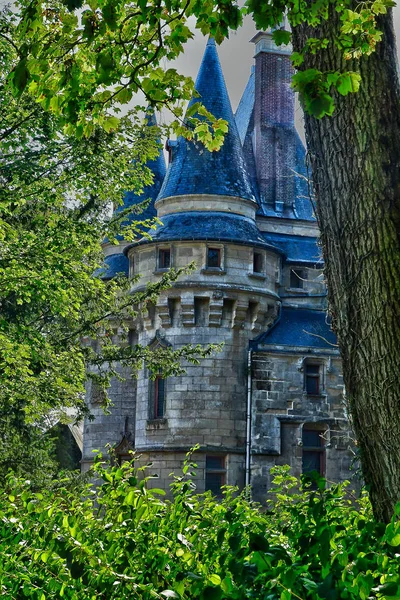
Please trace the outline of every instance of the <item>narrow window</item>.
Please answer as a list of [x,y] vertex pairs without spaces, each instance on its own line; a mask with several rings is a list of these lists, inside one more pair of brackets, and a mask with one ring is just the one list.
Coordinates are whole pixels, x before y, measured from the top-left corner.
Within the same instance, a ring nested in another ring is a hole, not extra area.
[[154,382],[154,417],[155,419],[164,417],[165,411],[165,380],[158,374]]
[[290,274],[290,288],[301,289],[303,289],[304,285],[304,280],[307,279],[307,272],[303,270],[299,269],[291,269]]
[[322,392],[321,379],[321,364],[309,363],[307,362],[305,365],[304,376],[305,374],[305,390],[307,394],[312,395],[318,395]]
[[207,251],[207,267],[210,268],[220,268],[221,266],[221,249],[217,248],[208,248]]
[[302,433],[303,450],[302,453],[302,473],[309,473],[316,470],[320,475],[324,475],[324,445],[320,430],[310,429],[305,426],[304,425]]
[[258,252],[254,252],[253,257],[253,272],[256,273],[262,273],[263,271],[263,256],[262,254]]
[[135,258],[132,254],[131,259],[131,276],[132,278],[135,274]]
[[160,249],[159,252],[158,268],[161,269],[166,269],[170,268],[171,260],[171,253],[170,249]]
[[223,485],[225,485],[226,470],[225,463],[225,456],[206,456],[205,483],[205,489],[206,491],[210,490],[213,494],[217,496],[221,496],[221,489]]

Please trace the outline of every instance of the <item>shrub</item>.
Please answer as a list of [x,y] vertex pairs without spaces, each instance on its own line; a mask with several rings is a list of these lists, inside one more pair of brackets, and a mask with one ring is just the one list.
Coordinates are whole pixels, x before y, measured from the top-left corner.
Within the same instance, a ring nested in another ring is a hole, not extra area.
[[189,455],[181,476],[174,476],[172,487],[173,500],[165,500],[163,490],[148,489],[146,476],[128,463],[110,468],[98,461],[94,470],[99,482],[95,492],[89,485],[78,493],[67,488],[39,493],[32,491],[29,483],[10,478],[0,497],[0,593],[5,598],[45,600],[59,598],[84,600],[138,598],[142,600],[175,598],[212,600],[235,599],[279,600],[306,599],[400,598],[399,554],[400,528],[396,515],[387,527],[374,521],[366,495],[357,500],[347,493],[344,484],[326,489],[324,480],[304,481],[299,490],[299,482],[290,476],[287,467],[274,469],[273,501],[266,511],[246,498],[249,493],[227,488],[220,502],[209,494],[196,495],[191,478],[193,464]]

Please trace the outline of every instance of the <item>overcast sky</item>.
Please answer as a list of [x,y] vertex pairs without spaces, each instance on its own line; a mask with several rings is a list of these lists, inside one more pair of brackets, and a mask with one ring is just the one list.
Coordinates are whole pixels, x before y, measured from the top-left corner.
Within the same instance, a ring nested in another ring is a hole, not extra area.
[[[245,22],[244,26],[234,33],[231,33],[229,40],[224,41],[218,50],[233,109],[235,111],[247,82],[250,74],[251,66],[254,62],[254,44],[250,43],[250,39],[255,35],[256,30],[251,19],[249,17]],[[199,32],[193,40],[187,44],[184,54],[172,65],[179,70],[183,74],[192,76],[195,80],[204,51],[206,40]],[[398,52],[399,58],[400,32],[400,6],[394,7],[394,14],[395,28],[398,40]],[[300,117],[301,113],[300,108],[297,108],[297,122],[301,121]]]

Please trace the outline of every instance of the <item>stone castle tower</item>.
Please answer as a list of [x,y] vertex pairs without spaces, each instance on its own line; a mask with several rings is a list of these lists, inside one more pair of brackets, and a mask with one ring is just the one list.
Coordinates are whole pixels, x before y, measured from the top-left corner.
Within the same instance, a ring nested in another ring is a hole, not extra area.
[[[289,50],[276,48],[269,33],[258,33],[252,41],[256,44],[255,65],[235,116],[233,115],[214,40],[209,39],[195,86],[203,103],[212,114],[227,121],[230,128],[221,151],[212,154],[181,138],[168,144],[170,163],[166,172],[163,155],[149,165],[154,174],[154,184],[145,190],[143,197],[152,199],[144,217],[158,216],[162,222],[150,240],[144,238],[135,244],[105,245],[106,279],[122,271],[128,276],[141,273],[140,281],[132,286],[133,292],[159,277],[172,266],[181,267],[195,261],[196,270],[180,278],[134,326],[130,342],[148,346],[223,343],[222,351],[194,366],[188,366],[183,376],[150,380],[145,366],[136,380],[114,381],[109,393],[113,402],[112,415],[103,415],[95,385],[88,386],[88,401],[95,420],[84,424],[83,469],[93,460],[92,450],[111,443],[123,459],[131,447],[141,454],[143,462],[152,461],[152,471],[158,475],[157,487],[168,489],[170,471],[179,471],[185,454],[194,444],[199,443],[197,482],[198,491],[209,489],[218,494],[221,486],[251,483],[254,497],[262,501],[269,486],[269,468],[275,464],[292,464],[294,475],[315,468],[334,481],[351,477],[350,433],[344,406],[340,359],[325,313],[325,292],[316,224],[309,195],[304,148],[294,126],[294,96],[290,88],[291,67]],[[127,193],[125,207],[142,199]]]

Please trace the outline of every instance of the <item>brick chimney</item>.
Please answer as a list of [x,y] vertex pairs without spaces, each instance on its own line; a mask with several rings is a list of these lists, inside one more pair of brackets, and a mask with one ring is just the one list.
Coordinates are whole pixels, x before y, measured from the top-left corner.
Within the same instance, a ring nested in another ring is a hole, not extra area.
[[294,93],[291,87],[291,81],[293,70],[290,58],[291,47],[286,46],[276,46],[273,40],[271,32],[258,32],[252,40],[256,47],[255,58],[255,98],[253,146],[261,201],[278,213],[284,212],[285,208],[294,207],[295,189],[294,171],[296,163],[296,133],[294,125]]

